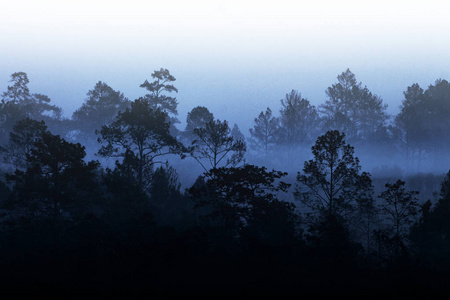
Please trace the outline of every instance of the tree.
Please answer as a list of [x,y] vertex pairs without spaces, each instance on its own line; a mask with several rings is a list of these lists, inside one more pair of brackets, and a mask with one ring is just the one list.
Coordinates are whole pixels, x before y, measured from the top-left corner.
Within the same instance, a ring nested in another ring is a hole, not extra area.
[[379,227],[380,221],[379,214],[379,210],[376,204],[375,200],[373,196],[373,192],[372,188],[366,190],[367,191],[358,202],[356,209],[355,221],[353,221],[353,225],[354,232],[358,235],[361,242],[365,247],[366,253],[369,254],[374,250],[373,244],[374,236],[374,231]]
[[246,144],[240,139],[236,139],[231,135],[231,131],[228,125],[227,121],[214,120],[207,123],[206,124],[205,128],[197,128],[193,130],[197,138],[191,143],[194,147],[192,154],[192,156],[203,168],[206,172],[208,169],[203,162],[204,158],[208,161],[211,168],[215,169],[221,164],[225,167],[229,165],[234,166],[243,160],[244,155],[246,151]]
[[435,157],[435,168],[440,166],[442,157],[446,157],[446,155],[450,149],[450,142],[447,140],[450,133],[450,122],[448,117],[450,113],[450,83],[446,80],[439,79],[435,81],[435,85],[430,85],[424,93],[428,109],[424,112],[426,117],[425,119],[426,123],[422,124],[425,130],[428,139],[423,142],[426,150]]
[[446,159],[446,154],[450,148],[450,144],[446,138],[450,133],[450,122],[447,117],[450,113],[450,82],[440,79],[435,81],[435,85],[430,85],[425,91],[417,84],[408,87],[404,94],[405,98],[402,102],[401,111],[396,117],[396,124],[401,131],[403,136],[403,142],[405,147],[407,158],[412,160],[413,164],[418,159],[416,169],[423,169],[422,160],[428,158],[427,165],[431,166],[435,169],[441,168],[441,163],[442,159]]
[[166,163],[164,167],[162,165],[158,167],[155,171],[153,176],[150,190],[150,194],[154,202],[161,206],[166,206],[171,200],[175,200],[181,197],[181,185],[179,181],[178,175],[175,169]]
[[137,184],[144,190],[149,183],[149,177],[152,173],[154,164],[164,162],[157,159],[170,154],[175,154],[179,155],[183,158],[187,149],[169,133],[170,123],[167,117],[167,113],[158,109],[154,110],[146,99],[140,98],[131,103],[131,107],[122,112],[119,112],[114,122],[109,125],[104,125],[98,132],[100,136],[98,141],[103,144],[98,153],[104,157],[119,157],[123,158],[123,163],[126,163],[135,171]]
[[354,95],[360,87],[357,83],[355,76],[348,68],[346,71],[342,73],[337,77],[338,83],[334,84],[325,91],[328,98],[325,103],[320,106],[320,110],[325,119],[325,128],[331,130],[338,130],[344,133],[353,140],[356,136],[356,127],[353,120],[355,114],[354,109],[357,105]]
[[47,126],[43,120],[39,122],[30,118],[26,118],[17,122],[14,126],[12,132],[10,132],[9,143],[4,147],[0,147],[0,150],[3,154],[5,162],[12,164],[16,168],[23,170],[27,167],[27,157],[31,155],[31,151],[34,147],[35,143],[42,140],[44,133],[47,132]]
[[279,119],[273,116],[272,117],[272,112],[268,106],[266,111],[260,113],[258,117],[254,119],[254,127],[249,130],[251,136],[249,140],[251,148],[264,155],[265,158],[268,158],[269,153],[272,151],[277,143],[277,136],[279,129]]
[[16,72],[11,75],[11,80],[9,81],[13,84],[7,87],[7,91],[3,93],[2,97],[2,101],[7,102],[17,103],[24,102],[28,101],[31,97],[30,91],[28,87],[29,81],[27,74],[24,72]]
[[175,227],[182,227],[184,230],[186,225],[189,225],[189,221],[194,221],[189,218],[189,213],[192,209],[192,202],[187,200],[181,190],[181,185],[177,171],[172,167],[167,162],[165,166],[162,165],[157,168],[153,174],[151,184],[149,189],[151,208],[154,213],[156,222],[160,225],[167,225]]
[[[30,102],[26,104],[25,110],[27,113],[27,117],[38,120],[46,120],[47,122],[53,119],[60,120],[62,115],[62,108],[50,104],[51,100],[47,95],[37,93],[34,93]],[[48,114],[51,113],[51,115]]]
[[234,140],[239,140],[243,143],[245,143],[245,137],[241,131],[240,132],[239,126],[235,123],[230,133]]
[[318,212],[322,216],[344,217],[350,213],[355,211],[358,201],[362,199],[367,199],[366,194],[370,191],[372,186],[370,176],[367,172],[360,172],[359,159],[354,156],[354,148],[345,142],[345,135],[336,130],[332,131],[328,131],[317,139],[315,144],[312,148],[314,159],[304,162],[303,172],[298,172],[297,179],[298,183],[295,194],[300,201],[314,212]]
[[347,268],[356,266],[358,261],[358,255],[361,249],[360,245],[352,240],[349,228],[344,220],[336,215],[326,215],[311,223],[305,235],[306,243],[312,254],[310,258],[316,259],[314,266],[316,268],[330,272],[338,272],[343,270],[343,267]]
[[[40,94],[30,94],[30,91],[28,87],[29,80],[27,74],[24,72],[16,72],[11,75],[11,85],[7,87],[7,91],[3,93],[0,105],[0,142],[6,143],[9,133],[17,122],[28,117],[39,121],[43,120],[60,119],[61,115],[61,108],[50,104],[50,99],[48,96]],[[49,112],[53,113],[52,117],[49,116]]]
[[60,118],[62,112],[60,108],[50,104],[51,99],[47,96],[39,93],[31,94],[28,87],[29,81],[27,74],[24,72],[16,72],[11,75],[11,85],[7,87],[7,91],[3,93],[2,105],[19,105],[19,109],[23,117],[27,117],[38,120],[45,118],[47,112],[52,112],[54,118]]
[[172,97],[162,94],[164,92],[171,93],[173,92],[178,93],[178,89],[171,83],[177,80],[173,75],[170,74],[169,70],[161,68],[159,71],[154,71],[151,75],[154,81],[150,83],[146,80],[140,87],[145,88],[150,94],[146,94],[144,98],[149,102],[151,108],[155,110],[159,108],[169,114],[178,115],[177,107],[178,103],[177,104],[176,98]]
[[394,183],[386,183],[385,188],[387,189],[381,193],[379,197],[383,202],[380,206],[382,212],[385,216],[387,221],[391,223],[391,229],[394,233],[394,240],[396,241],[397,255],[401,247],[404,243],[405,238],[409,228],[408,225],[413,224],[413,219],[418,213],[418,204],[416,196],[419,192],[415,191],[406,191],[404,186],[405,182],[399,179]]
[[186,120],[185,135],[191,138],[194,134],[194,130],[198,128],[205,128],[207,123],[208,123],[214,120],[214,117],[212,113],[205,107],[201,106],[198,106],[193,108],[190,112],[188,112]]
[[124,111],[130,106],[130,101],[119,91],[113,90],[110,86],[100,80],[95,86],[94,89],[88,91],[86,100],[79,109],[78,109],[73,113],[72,118],[76,124],[76,128],[81,131],[85,138],[90,138],[95,136],[95,130],[100,130],[101,126],[111,124],[119,111]]
[[386,113],[387,105],[382,103],[382,99],[370,92],[367,87],[363,87],[362,83],[358,83],[354,74],[348,69],[337,77],[338,82],[327,89],[326,94],[328,98],[325,103],[320,106],[319,109],[324,118],[324,125],[326,130],[338,130],[345,133],[349,141],[354,142],[372,140],[374,134],[383,130],[386,125],[385,123],[388,118]]
[[297,217],[294,211],[295,206],[290,202],[279,200],[277,196],[280,193],[286,193],[290,185],[280,180],[288,173],[273,170],[269,171],[264,167],[259,167],[247,164],[240,167],[222,167],[212,169],[205,174],[206,181],[204,185],[195,185],[189,189],[189,193],[194,199],[198,207],[210,207],[210,212],[207,217],[211,225],[219,227],[226,231],[231,236],[241,238],[245,235],[256,239],[265,244],[277,245],[294,240],[296,228],[295,226]]
[[360,171],[359,160],[354,154],[354,148],[345,142],[345,134],[333,129],[333,131],[328,131],[323,135],[318,137],[312,149],[314,158],[304,163],[303,171],[297,173],[297,185],[294,194],[297,199],[310,210],[307,214],[309,216],[308,233],[305,234],[307,243],[312,249],[324,267],[332,269],[355,263],[360,245],[354,242],[349,230],[355,221],[351,216],[357,216],[362,207],[371,200],[372,183],[369,174]]
[[423,145],[427,140],[428,133],[426,131],[427,105],[425,99],[424,91],[417,83],[408,87],[406,91],[403,92],[404,98],[400,107],[400,113],[396,116],[395,121],[396,125],[402,132],[407,160],[410,157],[414,158],[416,152],[420,161],[421,154],[424,147]]
[[357,108],[357,113],[354,117],[358,127],[358,136],[361,144],[370,145],[379,144],[389,137],[386,136],[386,122],[389,118],[386,112],[387,106],[380,97],[371,93],[366,86],[359,90],[358,100],[356,110]]
[[311,105],[309,101],[301,97],[301,94],[297,91],[293,90],[288,94],[286,94],[285,100],[281,100],[282,107],[280,111],[280,118],[279,143],[286,145],[290,148],[301,145],[307,145],[315,139],[318,132],[319,117],[315,107]]
[[434,206],[430,201],[425,202],[421,207],[421,218],[415,223],[411,229],[411,240],[413,243],[413,249],[417,249],[418,256],[426,265],[430,266],[434,269],[441,269],[448,270],[450,267],[450,258],[448,254],[450,250],[450,173],[448,171],[441,184],[440,190],[437,201]]
[[43,134],[41,139],[37,140],[27,157],[27,161],[29,166],[26,171],[16,170],[14,174],[7,175],[7,179],[15,183],[14,190],[17,195],[17,199],[27,202],[27,206],[34,209],[34,213],[47,214],[58,216],[63,212],[66,207],[76,205],[75,201],[81,201],[83,199],[89,198],[90,192],[83,194],[82,192],[88,190],[89,185],[93,182],[94,172],[97,168],[99,164],[95,160],[88,163],[84,161],[85,153],[84,146],[67,142],[58,135],[54,135],[47,131]]

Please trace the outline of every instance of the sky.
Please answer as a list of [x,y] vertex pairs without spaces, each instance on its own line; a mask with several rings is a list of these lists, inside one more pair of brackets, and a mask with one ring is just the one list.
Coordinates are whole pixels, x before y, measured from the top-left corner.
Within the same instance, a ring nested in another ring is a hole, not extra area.
[[245,135],[260,112],[270,107],[276,115],[280,108],[280,100],[293,89],[297,90],[314,105],[318,106],[326,100],[325,89],[338,81],[337,76],[348,68],[356,75],[356,79],[388,103],[388,113],[396,114],[403,98],[403,91],[415,82],[425,88],[439,78],[450,80],[450,2],[430,0],[426,1],[352,1],[348,0],[334,1],[319,0],[313,1],[245,1],[179,0],[141,1],[91,0],[63,1],[1,0],[0,5],[0,91],[5,91],[12,73],[22,71],[28,73],[30,92],[49,95],[53,103],[63,108],[64,116],[69,117],[86,100],[86,94],[99,81],[103,81],[132,100],[145,95],[145,90],[139,87],[146,79],[150,81],[152,72],[166,67],[176,78],[178,109],[181,128],[189,111],[197,105],[205,106],[219,119],[238,124]]

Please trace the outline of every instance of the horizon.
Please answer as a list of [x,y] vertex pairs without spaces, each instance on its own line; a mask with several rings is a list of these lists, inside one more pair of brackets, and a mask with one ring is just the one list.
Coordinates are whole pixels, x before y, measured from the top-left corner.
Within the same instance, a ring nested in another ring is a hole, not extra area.
[[407,86],[417,83],[425,88],[439,79],[448,79],[450,67],[450,41],[444,37],[450,27],[450,21],[445,14],[447,4],[437,1],[423,3],[419,1],[372,1],[361,3],[354,1],[335,2],[276,1],[249,2],[227,1],[195,1],[188,4],[181,1],[131,1],[124,5],[119,1],[84,1],[70,2],[21,0],[1,4],[0,29],[4,47],[0,50],[0,82],[4,91],[13,72],[23,71],[29,75],[31,92],[47,94],[54,104],[62,108],[65,117],[70,118],[73,112],[83,104],[87,93],[99,80],[106,83],[132,100],[144,95],[146,91],[139,87],[155,69],[166,68],[176,77],[179,118],[183,125],[187,112],[198,105],[206,106],[218,118],[237,124],[246,135],[254,118],[268,107],[278,113],[281,99],[293,89],[298,91],[316,107],[326,100],[325,89],[336,82],[336,77],[348,68],[356,75],[357,80],[388,104],[388,113],[396,115]]

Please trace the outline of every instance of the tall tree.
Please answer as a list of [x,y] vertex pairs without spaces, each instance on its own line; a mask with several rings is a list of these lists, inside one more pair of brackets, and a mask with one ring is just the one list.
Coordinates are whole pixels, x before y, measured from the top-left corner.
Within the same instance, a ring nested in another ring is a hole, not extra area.
[[323,135],[318,137],[312,151],[314,158],[304,163],[303,171],[297,173],[297,185],[294,194],[297,199],[310,210],[307,214],[311,218],[308,218],[308,232],[306,236],[306,241],[323,263],[328,267],[338,267],[343,264],[348,265],[355,262],[360,247],[351,236],[349,228],[355,226],[355,217],[366,202],[370,203],[371,198],[372,184],[369,173],[361,172],[358,158],[354,156],[354,148],[345,142],[345,135],[336,130],[328,131]]
[[245,143],[240,139],[235,139],[231,134],[231,130],[228,125],[227,121],[214,120],[207,123],[206,124],[205,128],[198,128],[194,129],[194,134],[196,135],[196,139],[192,143],[194,149],[191,156],[202,166],[205,171],[210,170],[205,164],[204,160],[207,161],[212,169],[217,168],[220,164],[225,167],[230,165],[234,166],[243,160],[246,149]]
[[295,193],[297,198],[314,212],[318,212],[321,216],[333,216],[337,218],[345,217],[356,210],[359,200],[367,198],[366,194],[371,191],[372,185],[369,173],[361,172],[358,158],[354,156],[354,148],[345,142],[345,135],[336,130],[332,131],[328,131],[317,139],[315,145],[311,148],[314,158],[304,163],[303,172],[298,172],[297,179],[298,185]]
[[338,82],[327,88],[326,93],[328,98],[325,103],[320,106],[319,109],[324,118],[324,125],[326,130],[338,130],[345,133],[349,141],[356,142],[372,140],[375,133],[383,132],[388,118],[386,111],[387,105],[383,103],[381,98],[371,93],[367,87],[363,87],[361,82],[358,83],[354,74],[348,69],[337,76]]
[[424,147],[423,143],[427,141],[427,127],[425,126],[427,117],[427,104],[425,98],[424,91],[417,83],[408,87],[406,91],[403,92],[404,98],[400,107],[400,112],[395,119],[396,126],[401,130],[407,158],[414,158],[416,155],[421,158]]
[[405,239],[409,230],[409,225],[413,223],[415,217],[418,213],[419,205],[416,196],[419,192],[415,191],[406,191],[405,187],[405,181],[398,180],[394,183],[387,183],[385,186],[386,190],[382,192],[379,197],[384,201],[380,205],[381,210],[389,223],[390,229],[394,234],[394,239],[398,253],[402,245],[404,245]]
[[154,110],[149,102],[146,99],[140,98],[131,103],[131,107],[122,112],[119,112],[114,122],[109,125],[104,125],[99,132],[99,142],[103,144],[98,153],[104,157],[120,157],[124,159],[124,163],[130,164],[136,173],[136,179],[139,186],[143,189],[147,189],[149,182],[149,177],[153,171],[153,167],[155,163],[164,163],[158,158],[171,154],[175,154],[184,156],[187,149],[169,133],[170,123],[167,117],[167,113],[158,109]]
[[434,85],[430,85],[424,93],[424,95],[428,104],[427,115],[427,122],[422,126],[424,126],[429,138],[431,138],[431,142],[425,143],[425,146],[428,151],[435,156],[439,157],[438,162],[440,165],[440,158],[442,154],[446,154],[450,149],[450,142],[447,140],[450,133],[450,122],[448,117],[450,113],[450,84],[447,80],[437,79]]
[[315,107],[307,100],[301,97],[301,95],[298,91],[292,90],[281,102],[282,107],[280,111],[280,125],[279,136],[280,138],[279,142],[291,148],[298,146],[302,146],[307,145],[315,139],[318,133],[319,117]]
[[428,159],[427,164],[435,169],[439,168],[443,171],[441,162],[450,148],[450,143],[447,138],[450,133],[450,122],[447,117],[450,113],[450,84],[448,81],[439,79],[434,84],[429,86],[425,91],[417,84],[410,86],[404,93],[405,99],[403,100],[400,113],[396,117],[396,123],[403,134],[406,153],[408,158],[412,158],[413,164],[416,158],[419,159],[415,169],[423,169],[421,162],[424,159]]
[[149,93],[145,95],[145,99],[149,102],[151,108],[154,109],[160,108],[161,110],[173,115],[178,115],[177,106],[178,104],[176,98],[163,94],[164,93],[171,93],[173,92],[178,93],[178,89],[172,84],[177,79],[172,75],[170,74],[169,70],[161,68],[159,71],[154,71],[150,76],[155,80],[152,82],[148,82],[147,80],[139,87],[145,88]]
[[268,158],[269,154],[274,148],[277,142],[277,137],[279,129],[279,119],[273,116],[271,109],[267,107],[266,111],[260,113],[258,117],[254,119],[254,127],[249,129],[250,135],[250,147],[256,151],[261,154],[266,158]]
[[321,112],[324,116],[325,122],[325,128],[329,130],[338,130],[341,132],[345,133],[348,138],[353,139],[356,137],[356,127],[353,121],[355,114],[354,108],[356,107],[356,97],[354,96],[361,87],[357,83],[355,76],[348,68],[346,71],[337,76],[338,82],[327,88],[326,93],[328,98],[325,103],[319,107]]
[[358,128],[358,137],[361,144],[370,145],[377,144],[388,138],[386,135],[386,128],[389,117],[386,112],[387,106],[379,96],[372,94],[367,87],[365,87],[359,90],[359,99],[356,107],[357,111],[355,118]]

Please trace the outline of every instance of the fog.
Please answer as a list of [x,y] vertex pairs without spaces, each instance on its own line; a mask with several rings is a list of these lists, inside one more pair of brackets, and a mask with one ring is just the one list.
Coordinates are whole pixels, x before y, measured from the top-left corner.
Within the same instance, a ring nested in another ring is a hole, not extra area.
[[316,105],[324,101],[326,88],[335,81],[337,75],[349,67],[373,93],[380,96],[388,104],[390,113],[397,113],[406,87],[416,82],[425,87],[439,78],[448,78],[450,68],[448,32],[450,22],[445,14],[447,5],[441,1],[372,1],[361,3],[357,1],[345,1],[337,3],[333,1],[267,1],[250,2],[230,1],[193,1],[188,4],[183,1],[129,1],[125,4],[120,1],[80,1],[65,3],[46,0],[42,1],[2,1],[0,15],[0,77],[5,87],[11,73],[18,71],[27,72],[32,90],[48,95],[56,105],[62,107],[67,118],[83,103],[87,92],[99,80],[122,92],[131,100],[145,94],[139,85],[149,78],[152,71],[162,67],[169,69],[177,79],[179,110],[179,119],[183,122],[188,111],[198,105],[205,105],[219,118],[238,124],[246,133],[254,117],[268,106],[277,112],[280,100],[292,89],[299,90],[303,96]]
[[[279,117],[280,102],[293,88],[313,105],[318,107],[327,99],[325,90],[336,82],[336,77],[348,68],[356,75],[357,80],[388,104],[387,113],[393,117],[398,113],[406,88],[416,82],[425,89],[439,79],[448,79],[450,70],[450,40],[446,38],[450,25],[446,12],[449,4],[438,1],[367,1],[363,3],[356,1],[260,1],[256,2],[228,1],[139,1],[80,1],[64,3],[48,0],[38,1],[3,1],[0,12],[0,80],[5,91],[11,73],[25,71],[30,79],[29,90],[49,96],[53,104],[62,108],[64,118],[69,118],[86,101],[86,94],[99,80],[106,83],[132,101],[145,95],[145,89],[139,87],[158,68],[167,68],[176,77],[179,129],[184,130],[187,113],[197,106],[205,106],[218,119],[237,124],[247,139],[254,119],[268,107]],[[403,165],[398,158],[378,155],[379,160],[373,161],[370,149],[358,151],[363,167],[368,171],[381,168],[397,168],[396,163]],[[299,164],[287,164],[290,173],[300,170],[306,156],[298,156]],[[421,171],[442,173],[446,168],[435,170],[435,164],[422,164]]]
[[[304,1],[108,0],[51,1],[16,0],[0,2],[0,246],[0,289],[48,292],[53,289],[135,294],[141,292],[171,294],[281,294],[328,291],[348,291],[356,287],[405,292],[441,286],[449,276],[450,164],[450,82],[450,4],[440,1]],[[203,113],[190,120],[196,107]]]

